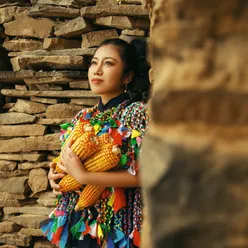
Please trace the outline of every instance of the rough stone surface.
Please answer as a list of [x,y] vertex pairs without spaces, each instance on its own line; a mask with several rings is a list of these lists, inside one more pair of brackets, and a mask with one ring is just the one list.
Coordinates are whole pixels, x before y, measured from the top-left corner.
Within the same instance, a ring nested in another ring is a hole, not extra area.
[[89,84],[88,80],[78,80],[76,81],[76,80],[69,83],[70,88],[75,89],[89,89],[90,87],[89,88]]
[[56,5],[60,6],[73,7],[79,8],[80,7],[89,5],[93,5],[95,4],[95,0],[79,0],[81,1],[75,0],[31,0],[31,3],[34,4]]
[[38,40],[28,39],[18,39],[8,40],[6,39],[3,44],[3,46],[6,50],[11,51],[30,51],[42,49],[43,45],[43,43],[42,42]]
[[0,71],[0,81],[8,83],[9,82],[18,82],[23,79],[38,78],[38,79],[43,78],[48,78],[48,77],[52,78],[57,77],[55,78],[64,77],[79,78],[83,78],[87,77],[87,73],[86,73],[83,71],[38,71],[40,72],[29,70],[24,70],[22,71],[15,72],[11,71]]
[[18,154],[0,154],[0,159],[3,160],[22,161],[42,161],[46,159],[46,155],[45,154],[33,153],[20,153]]
[[26,14],[28,9],[24,7],[9,6],[9,7],[0,8],[0,24],[6,23],[11,21],[17,16],[21,16]]
[[15,85],[15,89],[18,90],[26,90],[27,91],[28,90],[26,85]]
[[49,135],[32,137],[22,138],[15,138],[8,140],[0,140],[0,153],[15,152],[22,152],[35,151],[58,150],[60,149],[59,134],[51,134]]
[[29,90],[32,91],[63,91],[63,87],[62,85],[46,84],[33,84],[29,85]]
[[19,200],[23,200],[27,199],[28,195],[27,193],[12,193],[4,192],[0,192],[0,199],[6,199],[15,200],[15,199]]
[[31,162],[19,163],[18,165],[18,169],[21,170],[29,170],[39,168],[49,168],[49,163],[51,162],[47,161],[42,161],[44,162]]
[[18,137],[23,136],[37,136],[44,135],[46,132],[46,127],[41,125],[35,124],[31,125],[14,125],[9,126],[5,125],[0,125],[0,136],[9,136],[7,137],[14,136]]
[[12,171],[16,168],[17,164],[16,162],[5,160],[0,160],[0,170],[3,171]]
[[43,169],[39,168],[38,169],[34,169],[30,171],[29,176],[29,178],[28,183],[33,193],[35,193],[43,191],[47,189],[48,188],[48,184],[47,171]]
[[88,65],[87,60],[80,56],[29,56],[25,55],[27,56],[23,56],[12,58],[10,59],[14,71],[24,70],[29,69],[38,70],[43,68],[56,70],[54,69],[86,69]]
[[122,16],[107,16],[109,17],[104,17],[96,18],[95,23],[99,25],[115,27],[119,29],[137,29],[148,30],[149,28],[149,20],[144,19],[140,19],[132,17]]
[[13,233],[11,234],[4,234],[0,235],[0,243],[6,243],[10,245],[15,245],[19,246],[30,247],[32,243],[32,238],[30,236],[19,233]]
[[48,97],[67,98],[93,98],[98,97],[90,91],[77,90],[71,91],[72,90],[56,91],[22,91],[7,89],[2,89],[1,92],[2,94],[7,96],[24,97],[38,96],[39,97]]
[[[53,50],[49,51],[45,50],[29,51],[25,51],[17,53],[8,53],[9,57],[24,56],[81,56],[85,55],[87,56],[91,56],[95,53],[96,49],[97,48],[72,48],[74,49],[69,49]],[[56,74],[53,76],[59,75],[63,76],[67,76],[66,73],[68,74],[68,78],[70,76],[75,78],[76,77],[87,77],[87,75],[85,72],[81,71],[78,71],[76,74],[74,71],[70,71],[64,72],[66,71],[58,72],[54,71],[53,73]],[[39,79],[39,75],[33,75],[35,76]],[[42,72],[49,74],[49,73],[52,74],[51,72]],[[47,75],[48,78],[51,75]],[[42,76],[40,77],[46,77],[44,76],[46,75]],[[39,74],[37,71],[36,74]],[[34,73],[33,70],[32,73]]]
[[54,105],[48,106],[45,114],[46,118],[72,118],[82,109],[80,108],[82,107],[69,104],[58,104]]
[[0,178],[6,178],[17,177],[28,176],[29,172],[27,171],[16,170],[12,171],[0,171]]
[[4,214],[10,215],[13,214],[31,214],[36,215],[38,213],[40,215],[48,215],[52,212],[53,208],[45,207],[41,206],[37,204],[34,204],[34,205],[19,207],[5,207],[4,210]]
[[19,17],[17,16],[14,21],[7,23],[4,24],[5,32],[7,35],[14,36],[22,36],[33,37],[42,39],[50,36],[53,28],[55,24],[52,20],[46,19],[35,19],[25,16]]
[[34,102],[42,103],[47,104],[57,104],[58,102],[58,100],[56,99],[46,98],[34,97],[30,97],[30,100]]
[[18,99],[13,109],[13,111],[15,111],[21,113],[33,114],[38,113],[45,112],[47,107],[45,104],[38,103],[26,100],[20,99]]
[[19,227],[16,223],[8,221],[2,221],[4,222],[0,222],[0,229],[1,233],[8,233],[15,232],[20,230],[20,225]]
[[37,120],[37,124],[46,125],[56,125],[56,126],[60,124],[67,123],[65,122],[70,122],[71,120],[71,118],[61,118],[63,119],[57,118],[48,119],[46,118],[41,118]]
[[56,205],[56,203],[55,203],[57,199],[53,193],[51,192],[43,192],[45,193],[41,193],[38,200],[37,201],[39,204],[44,206],[51,207]]
[[67,49],[80,48],[81,46],[81,42],[78,40],[72,40],[60,38],[45,38],[43,44],[43,49],[50,50],[56,50]]
[[92,30],[93,30],[93,28],[92,24],[91,24],[82,17],[78,17],[78,18],[71,20],[67,22],[66,23],[55,27],[55,32],[54,34],[59,37],[78,37],[84,33],[86,33]]
[[42,240],[40,241],[36,241],[34,244],[34,248],[56,248],[56,246],[52,244],[51,243],[50,241]]
[[81,14],[83,17],[90,18],[97,18],[107,16],[131,16],[141,18],[148,18],[149,12],[147,8],[146,10],[143,6],[135,5],[109,5],[106,9],[106,5],[98,5],[94,6],[91,6],[85,7],[81,9]]
[[23,113],[4,113],[0,114],[0,123],[1,125],[18,124],[30,123],[34,122],[36,118],[35,116]]
[[121,33],[123,35],[140,36],[145,36],[145,32],[144,30],[136,29],[132,30],[124,29],[126,30],[122,30]]
[[70,103],[73,104],[87,106],[93,106],[98,103],[99,99],[95,98],[86,98],[84,99],[71,99]]
[[13,217],[12,217],[9,219],[19,225],[30,228],[34,228],[39,229],[40,222],[46,220],[47,218],[47,216],[39,215],[25,214],[21,214],[21,215]]
[[102,30],[98,31],[90,32],[87,33],[82,35],[82,47],[90,47],[99,46],[104,40],[112,38],[118,38],[118,34],[116,30],[114,29],[110,29],[112,30]]
[[48,5],[34,5],[36,6],[32,6],[28,12],[29,15],[35,17],[54,17],[71,18],[75,18],[79,16],[80,14],[80,13],[79,9],[65,7]]
[[20,231],[20,233],[25,235],[37,237],[44,237],[44,235],[42,231],[40,230],[42,229],[28,228],[22,228]]
[[0,178],[0,192],[17,193],[26,193],[29,188],[27,183],[28,179],[28,177],[16,177],[14,178]]
[[149,43],[147,38],[143,37],[136,36],[126,35],[120,35],[119,38],[129,43],[134,40],[142,40],[147,42],[145,43]]

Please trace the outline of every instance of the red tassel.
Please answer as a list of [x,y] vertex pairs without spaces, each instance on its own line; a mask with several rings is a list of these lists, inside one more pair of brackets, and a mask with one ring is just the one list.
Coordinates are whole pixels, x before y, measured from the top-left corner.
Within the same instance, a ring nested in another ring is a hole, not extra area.
[[133,235],[133,244],[138,247],[142,246],[141,245],[140,233],[139,232],[137,229],[135,229]]
[[91,229],[89,225],[88,226],[88,222],[85,223],[86,229],[82,234],[84,235],[88,234]]
[[122,138],[120,134],[121,133],[119,133],[116,131],[118,130],[113,128],[111,131],[111,135],[114,140],[114,142],[116,145],[120,145],[121,147],[122,143]]
[[115,187],[114,190],[115,197],[114,206],[114,211],[115,213],[120,209],[125,206],[126,206],[126,198],[124,193],[124,189],[123,188],[119,188]]
[[62,226],[58,228],[53,236],[51,243],[52,241],[52,244],[54,244],[58,245],[60,241],[60,237],[63,230],[63,226]]

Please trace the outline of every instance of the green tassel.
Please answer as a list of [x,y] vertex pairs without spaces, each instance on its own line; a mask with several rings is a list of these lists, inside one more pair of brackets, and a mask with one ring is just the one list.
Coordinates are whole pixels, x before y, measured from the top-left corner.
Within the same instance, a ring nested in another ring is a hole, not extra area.
[[70,126],[75,126],[71,123],[64,123],[59,126],[64,130],[68,130],[66,129]]
[[128,158],[126,154],[124,155],[122,155],[120,161],[121,166],[122,165],[126,165],[128,160]]
[[[77,236],[78,234],[78,231],[82,224],[83,220],[84,219],[80,219],[77,224],[72,227],[71,228],[70,230],[73,235],[73,237],[77,237],[78,238]],[[81,236],[81,233],[79,233],[80,234],[79,237]]]

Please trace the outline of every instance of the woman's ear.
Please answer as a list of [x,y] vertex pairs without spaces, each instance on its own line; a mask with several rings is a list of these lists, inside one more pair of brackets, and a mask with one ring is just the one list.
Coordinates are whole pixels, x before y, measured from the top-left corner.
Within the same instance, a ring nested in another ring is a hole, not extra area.
[[125,77],[124,84],[129,84],[132,80],[134,76],[134,72],[132,71],[130,71]]

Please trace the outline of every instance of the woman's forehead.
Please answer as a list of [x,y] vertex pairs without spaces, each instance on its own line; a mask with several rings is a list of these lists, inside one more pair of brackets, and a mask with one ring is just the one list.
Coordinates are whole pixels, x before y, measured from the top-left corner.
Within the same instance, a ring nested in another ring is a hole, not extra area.
[[119,48],[113,45],[105,45],[103,46],[98,48],[94,56],[94,57],[98,58],[107,57],[112,57],[116,59],[121,59],[120,55],[120,51]]

